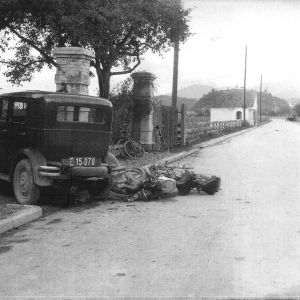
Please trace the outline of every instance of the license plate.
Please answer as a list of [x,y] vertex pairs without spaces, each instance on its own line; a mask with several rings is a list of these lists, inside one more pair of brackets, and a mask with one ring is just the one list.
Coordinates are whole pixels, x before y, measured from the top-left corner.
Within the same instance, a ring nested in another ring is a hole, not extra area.
[[64,160],[64,164],[65,164],[72,167],[81,166],[94,166],[98,165],[98,160],[94,157],[71,157],[65,161]]

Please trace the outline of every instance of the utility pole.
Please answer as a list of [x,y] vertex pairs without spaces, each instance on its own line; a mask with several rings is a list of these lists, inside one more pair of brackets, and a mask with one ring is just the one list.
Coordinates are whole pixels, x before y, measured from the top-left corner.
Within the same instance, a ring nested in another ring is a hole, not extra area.
[[[172,112],[173,110],[172,121],[173,133],[174,139],[171,138],[171,141],[174,140],[174,145],[176,145],[177,128],[178,124],[175,122],[174,115],[175,111],[176,113],[177,105],[177,99],[178,79],[178,71],[179,51],[179,33],[177,29],[178,28],[172,28],[173,32],[174,51],[173,68],[173,75],[172,96]],[[180,9],[181,5],[181,0],[174,0],[175,9]]]
[[246,77],[247,61],[247,46],[246,44],[245,55],[245,67],[244,82],[244,103],[243,114],[244,118],[243,118],[245,122],[246,103]]
[[176,108],[177,106],[177,98],[178,80],[178,70],[179,52],[179,41],[177,37],[174,43],[174,51],[173,70],[173,77],[172,96],[172,107]]
[[261,121],[262,113],[261,108],[262,104],[261,106],[261,100],[262,86],[262,75],[261,73],[261,77],[260,90],[260,124],[261,126]]
[[[177,30],[177,28],[173,28],[174,47],[174,51],[173,68],[173,76],[172,95],[172,107],[175,108],[177,107],[177,99],[178,79],[178,73],[179,53],[179,38]],[[175,9],[180,9],[181,4],[181,0],[174,0],[175,4]]]

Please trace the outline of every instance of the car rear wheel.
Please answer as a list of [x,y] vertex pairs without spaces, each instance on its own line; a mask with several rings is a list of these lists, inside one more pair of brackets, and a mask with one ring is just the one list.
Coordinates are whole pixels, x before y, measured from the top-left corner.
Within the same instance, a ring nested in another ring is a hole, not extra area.
[[14,193],[17,200],[20,204],[26,205],[30,204],[34,204],[38,201],[40,194],[40,187],[34,183],[34,174],[33,169],[31,163],[29,159],[24,159],[19,161],[16,166],[14,171],[13,178],[13,183]]
[[91,197],[92,198],[98,200],[102,200],[102,201],[106,200],[109,196],[111,190],[112,184],[112,180],[110,179],[106,179],[102,180],[98,180],[90,183],[87,188],[88,192]]

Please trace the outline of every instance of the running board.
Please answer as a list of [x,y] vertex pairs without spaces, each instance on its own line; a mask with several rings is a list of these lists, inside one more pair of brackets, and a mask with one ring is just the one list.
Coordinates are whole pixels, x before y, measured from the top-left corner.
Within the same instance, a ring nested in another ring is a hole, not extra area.
[[0,174],[0,180],[10,181],[9,180],[9,175],[1,173]]

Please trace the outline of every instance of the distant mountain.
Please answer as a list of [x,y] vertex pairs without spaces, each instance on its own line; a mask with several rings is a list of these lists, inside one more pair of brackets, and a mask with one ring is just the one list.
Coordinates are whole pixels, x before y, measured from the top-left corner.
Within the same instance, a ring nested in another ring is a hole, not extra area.
[[[184,104],[186,105],[186,109],[189,110],[194,106],[197,101],[197,99],[193,99],[180,97],[177,97],[177,107],[180,111],[181,107],[181,105]],[[172,106],[172,97],[167,95],[162,95],[156,97],[158,101],[161,101],[163,105],[168,106]]]
[[[216,85],[212,85],[194,84],[196,85],[191,85],[178,90],[177,95],[179,97],[194,99],[199,99],[205,94],[209,92],[214,88],[216,88]],[[166,94],[169,96],[171,96],[171,94]]]
[[[187,110],[191,110],[192,108],[198,100],[199,99],[205,94],[209,93],[213,88],[216,88],[216,85],[212,83],[212,85],[200,84],[196,84],[188,86],[178,90],[177,95],[177,108],[180,109],[182,104],[185,104]],[[161,101],[163,105],[170,106],[172,105],[172,94],[165,94],[167,95],[163,95],[157,96],[157,99]]]

